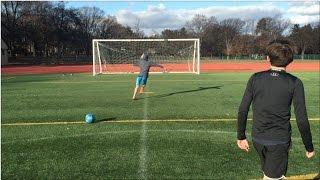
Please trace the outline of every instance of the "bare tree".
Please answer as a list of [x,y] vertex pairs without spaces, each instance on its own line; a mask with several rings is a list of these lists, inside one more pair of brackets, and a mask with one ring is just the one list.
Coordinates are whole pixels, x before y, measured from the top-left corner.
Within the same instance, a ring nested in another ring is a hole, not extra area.
[[97,36],[98,31],[98,27],[101,22],[102,22],[104,14],[104,11],[96,7],[83,7],[78,10],[79,12],[79,17],[81,22],[82,36],[83,41],[82,43],[84,46],[85,51],[86,49],[86,54],[89,55],[91,51],[91,44],[89,43],[93,37]]
[[229,18],[231,19],[226,19],[220,22],[221,29],[223,33],[222,34],[223,36],[226,49],[227,58],[228,60],[232,49],[232,41],[238,36],[239,36],[242,29],[245,23],[245,22],[239,19]]
[[[188,30],[195,35],[199,37],[201,36],[207,26],[209,21],[207,17],[205,15],[197,14],[196,14],[191,21],[187,21],[186,26],[187,30]],[[213,22],[213,19],[210,20]]]
[[24,31],[22,25],[24,17],[29,13],[28,2],[16,1],[1,1],[1,20],[2,32],[1,36],[8,46],[8,47],[12,54],[16,54],[18,49],[18,48],[21,49],[22,47],[18,47],[18,40],[20,43],[24,33]]
[[255,54],[254,49],[255,51],[254,42],[254,37],[255,36],[247,34],[249,35],[243,35],[235,37],[235,38],[232,42],[232,47],[231,54],[242,56],[252,56],[250,55]]
[[283,33],[289,28],[290,24],[289,20],[285,20],[280,17],[282,16],[276,16],[273,18],[269,17],[263,18],[259,20],[256,27],[256,31],[255,31],[257,35],[267,36],[270,40],[274,40],[282,36]]
[[141,19],[137,17],[136,20],[136,21],[133,27],[133,30],[135,34],[138,38],[143,38],[145,35],[143,31],[141,29],[142,24]]
[[313,38],[311,43],[312,45],[312,50],[314,54],[320,54],[320,22],[317,22],[313,24]]
[[99,26],[99,30],[98,37],[101,38],[132,38],[136,36],[130,27],[125,27],[117,22],[117,20],[115,16],[108,16],[102,20]]
[[245,25],[243,26],[242,33],[242,34],[247,35],[253,35],[255,30],[255,23],[254,19],[247,19],[243,21],[245,22]]
[[295,24],[292,30],[292,32],[290,36],[293,41],[294,41],[296,45],[299,49],[299,51],[301,54],[301,59],[304,60],[304,55],[306,50],[312,46],[312,42],[314,37],[313,34],[313,30],[310,24],[301,27],[297,24]]
[[[66,55],[74,55],[83,54],[90,55],[92,50],[91,43],[93,38],[144,38],[146,37],[141,28],[142,24],[141,19],[137,19],[133,28],[120,24],[114,16],[105,16],[105,12],[97,7],[84,7],[75,9],[66,7],[64,2],[36,1],[1,1],[1,37],[7,44],[13,55],[20,55],[46,57],[52,57]],[[205,15],[197,14],[180,29],[167,29],[155,34],[152,38],[185,38],[196,37],[201,39],[201,52],[203,56],[218,56],[224,53],[229,59],[229,55],[240,55],[263,54],[266,46],[272,40],[289,36],[291,40],[295,42],[303,58],[306,53],[320,53],[319,43],[320,29],[319,23],[315,23],[303,26],[296,25],[288,31],[291,25],[286,19],[281,18],[281,16],[267,17],[260,19],[255,28],[255,22],[251,19],[242,20],[238,19],[225,19],[219,22],[215,17],[206,17]],[[38,60],[43,58],[34,58]]]
[[52,24],[52,20],[54,15],[52,9],[53,11],[53,5],[51,2],[41,1],[35,1],[29,3],[29,7],[30,13],[24,17],[24,26],[26,38],[24,39],[29,40],[29,48],[30,46],[29,52],[34,56],[41,56],[43,55],[47,57],[49,54],[49,42],[53,40],[51,35],[53,34],[54,28],[50,27],[50,24]]

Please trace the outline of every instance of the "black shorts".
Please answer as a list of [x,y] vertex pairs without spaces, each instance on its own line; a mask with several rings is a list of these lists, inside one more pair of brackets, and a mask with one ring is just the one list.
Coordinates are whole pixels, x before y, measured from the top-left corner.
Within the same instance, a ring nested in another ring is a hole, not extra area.
[[265,175],[271,178],[279,178],[284,175],[285,176],[287,171],[288,163],[288,154],[291,144],[291,142],[285,143],[286,144],[268,145],[263,145],[256,142],[252,142],[254,147],[258,153],[261,161],[261,167]]

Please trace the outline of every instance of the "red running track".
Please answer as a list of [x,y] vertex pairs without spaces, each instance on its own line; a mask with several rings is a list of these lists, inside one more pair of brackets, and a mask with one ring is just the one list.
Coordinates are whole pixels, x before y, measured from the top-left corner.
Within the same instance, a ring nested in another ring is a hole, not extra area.
[[[1,68],[1,73],[4,74],[47,74],[70,73],[92,73],[92,65],[64,65],[50,66],[32,65],[30,66],[5,66]],[[221,61],[216,62],[202,63],[200,68],[202,72],[254,72],[261,71],[265,70],[269,68],[269,63],[265,61],[259,61],[257,62],[253,61],[235,62],[229,61],[225,62]],[[299,61],[295,61],[287,67],[287,72],[319,72],[320,68],[320,61],[304,61],[306,62]],[[189,68],[187,64],[164,64],[170,73],[170,70],[179,71],[184,71]],[[129,71],[136,71],[139,69],[135,67],[133,69],[132,65],[115,65],[114,71],[119,71],[119,69],[125,69]],[[151,69],[155,71],[159,71],[162,69],[156,68]]]

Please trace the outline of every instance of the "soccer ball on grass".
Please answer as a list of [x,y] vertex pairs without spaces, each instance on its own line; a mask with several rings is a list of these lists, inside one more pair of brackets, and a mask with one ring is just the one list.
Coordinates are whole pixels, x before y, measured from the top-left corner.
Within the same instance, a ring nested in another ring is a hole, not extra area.
[[85,118],[85,122],[88,124],[94,123],[95,119],[95,115],[94,117],[93,113],[90,113],[86,114]]

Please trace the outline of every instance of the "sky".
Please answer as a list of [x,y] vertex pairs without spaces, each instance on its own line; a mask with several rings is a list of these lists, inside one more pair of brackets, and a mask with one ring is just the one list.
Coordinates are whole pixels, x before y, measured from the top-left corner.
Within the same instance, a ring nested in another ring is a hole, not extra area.
[[287,19],[292,23],[302,25],[314,22],[319,22],[320,17],[319,13],[320,5],[319,7],[320,1],[310,1],[312,0],[298,1],[263,0],[257,1],[249,0],[243,1],[239,0],[235,1],[210,1],[206,0],[198,1],[184,1],[180,0],[170,1],[166,0],[158,1],[153,0],[149,1],[100,1],[65,1],[67,7],[80,8],[85,6],[90,7],[98,7],[104,11],[106,15],[116,16],[118,23],[132,27],[134,27],[138,22],[141,29],[148,35],[158,33],[165,29],[178,29],[184,26],[186,22],[191,20],[194,15],[199,14],[205,15],[207,17],[215,16],[219,20],[230,18],[239,18],[243,20],[247,20],[250,19],[256,22],[263,17],[273,17],[281,15],[282,18]]

